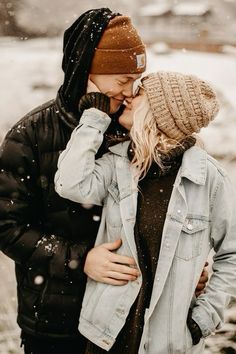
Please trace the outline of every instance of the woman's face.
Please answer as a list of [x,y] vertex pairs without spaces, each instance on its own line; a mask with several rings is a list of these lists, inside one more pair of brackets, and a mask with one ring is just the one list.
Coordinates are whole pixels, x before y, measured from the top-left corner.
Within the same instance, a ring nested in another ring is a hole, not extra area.
[[133,124],[134,114],[137,109],[141,106],[146,96],[145,92],[141,87],[135,97],[131,99],[126,99],[126,101],[127,105],[122,114],[119,118],[119,123],[125,128],[130,131],[131,128]]

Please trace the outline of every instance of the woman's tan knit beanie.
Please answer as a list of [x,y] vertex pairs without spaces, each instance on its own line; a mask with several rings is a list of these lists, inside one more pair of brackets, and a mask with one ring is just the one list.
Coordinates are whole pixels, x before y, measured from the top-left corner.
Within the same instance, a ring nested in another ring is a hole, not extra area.
[[184,138],[200,131],[201,127],[206,127],[215,117],[219,110],[219,104],[215,93],[209,84],[192,75],[186,75],[174,72],[158,72],[150,74],[142,79],[142,84],[147,95],[153,116],[155,117],[159,129],[167,136],[178,141]]

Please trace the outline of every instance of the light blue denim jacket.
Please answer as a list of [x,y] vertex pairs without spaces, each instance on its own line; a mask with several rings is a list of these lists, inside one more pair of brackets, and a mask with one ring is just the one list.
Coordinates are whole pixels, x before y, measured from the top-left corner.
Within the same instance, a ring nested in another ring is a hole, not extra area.
[[[150,305],[145,314],[145,322],[139,350],[139,354],[196,353],[203,353],[204,339],[196,346],[192,346],[191,336],[186,324],[186,320],[189,307],[193,306],[193,318],[201,328],[204,337],[208,336],[221,326],[224,316],[224,309],[229,303],[231,296],[236,296],[236,203],[235,192],[225,173],[215,160],[199,147],[192,147],[184,153],[183,160],[175,181],[169,204],[163,231],[162,242],[153,288]],[[101,158],[95,161],[95,155],[103,140],[103,135],[110,123],[110,119],[106,114],[95,109],[90,109],[84,112],[79,125],[73,132],[65,151],[61,153],[55,178],[56,191],[63,197],[81,203],[103,205],[102,219],[96,241],[96,245],[122,238],[122,245],[118,253],[135,258],[138,265],[137,252],[134,237],[134,228],[137,204],[137,179],[127,156],[127,149],[129,142],[120,143],[110,148],[110,151]],[[131,281],[125,286],[114,286],[96,282],[88,278],[80,319],[79,330],[88,339],[107,351],[112,347],[118,334],[125,322],[130,309],[138,294],[142,283],[142,275],[135,281]],[[194,299],[194,291],[211,248],[215,250],[213,272],[204,294]]]

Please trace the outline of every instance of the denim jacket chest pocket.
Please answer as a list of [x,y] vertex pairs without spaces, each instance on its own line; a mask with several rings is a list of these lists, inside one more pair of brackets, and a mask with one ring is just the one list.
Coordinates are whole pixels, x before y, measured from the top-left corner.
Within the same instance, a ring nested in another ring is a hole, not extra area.
[[203,241],[204,236],[209,232],[209,223],[204,216],[204,218],[199,217],[187,216],[183,224],[182,229],[176,251],[176,257],[188,261],[201,254]]
[[116,182],[112,182],[112,183],[108,188],[108,193],[104,206],[106,206],[106,219],[109,226],[116,227],[121,227],[122,223],[120,211],[120,195],[117,183]]

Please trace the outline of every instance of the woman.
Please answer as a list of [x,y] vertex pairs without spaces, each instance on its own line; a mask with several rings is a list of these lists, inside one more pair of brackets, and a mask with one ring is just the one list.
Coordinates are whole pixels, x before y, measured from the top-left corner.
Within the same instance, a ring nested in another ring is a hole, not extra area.
[[[94,93],[86,95],[80,103],[81,109],[96,107],[85,111],[78,126],[74,131],[65,151],[60,156],[55,180],[57,192],[63,197],[82,203],[103,205],[101,225],[97,236],[96,245],[106,242],[111,242],[121,235],[122,243],[118,253],[133,257],[138,265],[139,276],[136,281],[127,282],[122,288],[88,279],[80,320],[79,331],[92,342],[88,344],[87,353],[100,353],[106,351],[110,353],[203,353],[205,338],[222,325],[224,308],[228,305],[231,296],[236,294],[236,223],[233,216],[236,204],[233,189],[225,173],[215,160],[197,145],[195,134],[215,117],[219,107],[215,93],[207,83],[193,76],[176,73],[158,72],[142,78],[142,87],[134,100],[128,100],[126,108],[118,121],[129,131],[129,140],[111,147],[109,153],[95,161],[95,155],[103,140],[103,135],[111,121],[106,113],[109,109],[109,100],[105,95]],[[194,290],[211,248],[215,251],[212,276],[205,292],[195,299]]]

